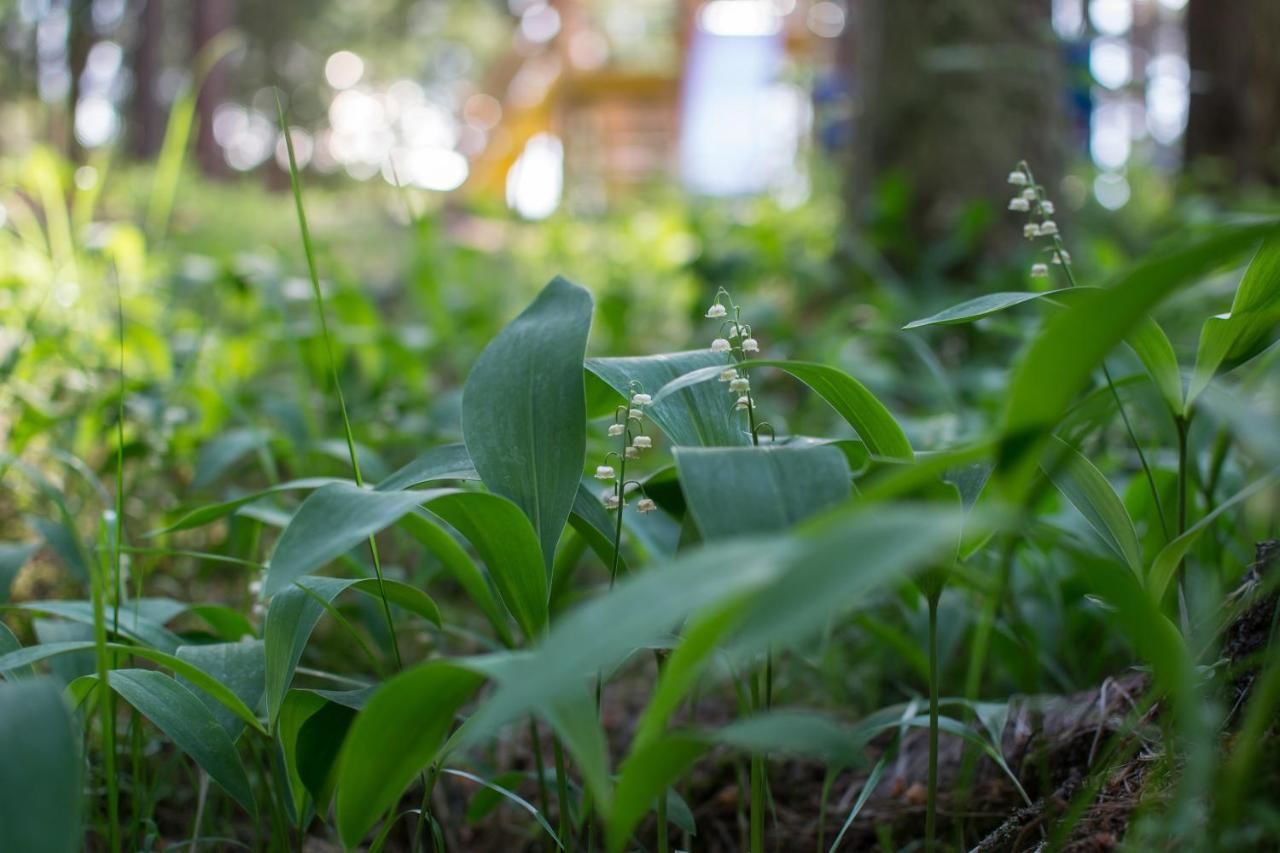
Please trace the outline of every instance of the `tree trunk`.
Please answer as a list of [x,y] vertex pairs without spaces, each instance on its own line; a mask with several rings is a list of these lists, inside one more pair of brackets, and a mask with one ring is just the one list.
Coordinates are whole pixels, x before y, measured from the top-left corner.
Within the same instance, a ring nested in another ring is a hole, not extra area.
[[[846,194],[851,228],[866,228],[877,193],[887,179],[900,180],[906,191],[894,221],[907,232],[888,235],[889,259],[906,265],[912,256],[957,233],[961,213],[974,202],[986,202],[1002,211],[1009,191],[1004,178],[1018,161],[1026,158],[1052,192],[1059,169],[1063,127],[1062,54],[1051,29],[1050,0],[931,0],[922,3],[897,0],[858,0],[848,31],[850,88],[854,101],[854,146]],[[996,227],[990,237],[1001,243],[1003,231]]]
[[130,106],[129,151],[132,156],[141,160],[152,158],[157,154],[162,143],[165,124],[165,115],[157,96],[157,82],[163,67],[162,49],[164,34],[163,0],[138,0],[140,8],[137,16],[138,28],[132,62],[134,85]]
[[1185,156],[1187,170],[1211,188],[1228,189],[1251,183],[1280,185],[1280,50],[1275,42],[1280,29],[1280,4],[1272,0],[1191,0],[1187,13],[1188,57],[1191,70],[1191,88]]
[[[220,147],[213,135],[213,114],[216,108],[230,98],[229,62],[226,56],[208,71],[197,97],[197,126],[196,157],[202,171],[207,177],[225,177],[229,172]],[[235,20],[235,0],[200,0],[192,9],[192,61],[194,66],[200,61],[202,49],[223,32],[232,28]],[[193,67],[192,74],[198,74],[199,68]],[[200,85],[200,81],[193,78],[193,85]]]

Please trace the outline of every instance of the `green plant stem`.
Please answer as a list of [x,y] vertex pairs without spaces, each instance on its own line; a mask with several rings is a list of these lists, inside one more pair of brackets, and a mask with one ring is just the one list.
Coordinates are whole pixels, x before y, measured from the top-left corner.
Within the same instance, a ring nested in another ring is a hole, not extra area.
[[103,771],[107,788],[108,800],[107,804],[108,838],[109,849],[114,853],[120,853],[121,843],[119,824],[119,790],[116,769],[114,705],[108,700],[113,691],[109,684],[110,654],[108,650],[104,600],[105,596],[104,571],[101,560],[94,560],[89,564],[93,567],[92,588],[96,667],[98,683],[103,741]]
[[[764,836],[766,805],[765,786],[765,765],[763,757],[753,753],[750,764],[750,853],[764,853]],[[755,675],[750,677],[752,706],[759,709],[761,703],[760,688]]]
[[546,780],[545,766],[536,719],[531,715],[529,719],[529,729],[539,801],[539,806],[544,816],[549,819],[550,795]]
[[566,850],[572,851],[574,847],[574,838],[570,831],[571,825],[571,804],[568,787],[567,767],[563,750],[559,737],[553,736],[552,740],[557,789],[558,811],[558,833]]
[[669,849],[668,830],[667,797],[667,792],[665,789],[659,794],[656,805],[656,820],[657,850],[661,853],[668,853]]
[[[280,129],[286,143],[291,184],[300,231],[329,368],[339,407],[350,460],[356,485],[360,488],[364,486],[349,415],[339,376],[326,316],[316,262],[303,202],[300,177],[291,137],[282,106],[277,95],[277,107]],[[396,671],[402,670],[403,666],[396,632],[385,587],[384,577],[375,538],[371,535],[367,541],[379,589],[379,596],[390,637]]]
[[936,826],[938,783],[939,713],[939,671],[937,618],[940,595],[934,592],[928,596],[928,642],[929,664],[929,735],[928,780],[926,823],[926,850],[932,853],[936,848]]

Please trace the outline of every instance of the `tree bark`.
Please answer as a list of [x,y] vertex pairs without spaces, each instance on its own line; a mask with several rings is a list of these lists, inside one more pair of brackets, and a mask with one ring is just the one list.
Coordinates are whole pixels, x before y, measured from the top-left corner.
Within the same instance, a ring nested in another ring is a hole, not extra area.
[[1050,0],[931,0],[922,3],[899,0],[860,0],[854,6],[848,34],[850,88],[854,102],[854,146],[846,193],[851,228],[865,228],[879,186],[887,179],[900,178],[907,191],[907,209],[900,213],[909,234],[894,254],[904,264],[930,244],[955,234],[961,213],[972,203],[986,201],[1002,210],[1007,197],[1006,174],[1023,158],[1044,178],[1058,174],[1063,126],[1062,52],[1051,30]]
[[1187,172],[1211,189],[1230,190],[1245,184],[1280,185],[1280,49],[1275,41],[1280,30],[1280,4],[1272,0],[1190,0],[1187,13],[1188,58],[1191,71],[1189,116],[1184,149]]
[[137,31],[132,60],[134,86],[130,104],[129,153],[137,159],[150,159],[158,153],[163,139],[165,123],[165,114],[157,95],[157,83],[163,68],[162,52],[164,33],[164,21],[162,0],[138,0]]
[[[213,135],[213,115],[216,108],[230,97],[230,75],[228,58],[224,57],[208,71],[199,92],[196,104],[197,124],[196,157],[202,171],[208,177],[224,177],[230,174],[221,149]],[[194,65],[200,56],[201,50],[223,32],[232,28],[235,21],[235,0],[200,0],[192,9],[192,61]],[[192,67],[193,76],[200,69]],[[193,80],[193,84],[199,85],[201,81]]]

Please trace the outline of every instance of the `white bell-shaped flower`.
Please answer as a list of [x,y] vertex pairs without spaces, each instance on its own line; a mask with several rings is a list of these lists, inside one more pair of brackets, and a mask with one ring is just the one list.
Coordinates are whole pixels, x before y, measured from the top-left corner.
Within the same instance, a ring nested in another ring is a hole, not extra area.
[[651,499],[646,497],[639,500],[636,505],[637,511],[641,513],[649,513],[657,510],[657,504]]
[[609,465],[598,465],[594,473],[595,478],[603,480],[612,480],[615,476],[615,472],[613,467]]
[[733,393],[744,393],[750,390],[750,384],[748,379],[740,377],[740,378],[735,379],[729,383],[729,390]]
[[730,342],[724,338],[717,338],[712,341],[711,347],[711,351],[717,353],[725,353],[730,352],[731,348]]
[[736,368],[727,368],[720,373],[719,377],[719,381],[725,383],[731,382],[738,377],[738,372]]
[[742,349],[744,353],[759,353],[759,345],[757,340],[753,337],[748,337],[741,342]]
[[1019,197],[1011,198],[1008,204],[1009,211],[1026,212],[1030,211],[1030,203],[1027,199]]
[[1046,199],[1041,201],[1039,205],[1041,213],[1047,216],[1053,215],[1055,211],[1055,207],[1052,201]]
[[1040,227],[1034,223],[1028,223],[1024,225],[1023,231],[1024,235],[1027,239],[1033,239],[1041,235]]
[[633,446],[629,446],[624,449],[624,455],[626,459],[635,459],[639,457],[639,450]]
[[1046,264],[1042,263],[1034,263],[1031,268],[1030,275],[1034,278],[1043,278],[1048,276],[1048,268]]
[[617,509],[620,504],[619,499],[615,493],[607,493],[603,498],[603,503],[606,509]]
[[1024,186],[1028,184],[1028,179],[1025,173],[1020,170],[1016,170],[1009,173],[1007,180],[1009,184],[1017,186]]
[[632,396],[631,402],[632,406],[639,407],[650,405],[652,403],[652,399],[651,395],[644,393],[637,393]]
[[652,446],[652,440],[650,436],[644,435],[639,435],[634,438],[632,444],[633,447],[639,449],[650,449]]
[[751,406],[751,402],[749,397],[745,395],[741,395],[737,400],[735,404],[735,409],[740,411],[749,409]]
[[719,303],[714,303],[706,312],[705,317],[709,319],[718,319],[723,318],[728,314],[725,306]]
[[1059,233],[1056,223],[1052,220],[1045,220],[1039,227],[1040,234],[1044,236],[1052,236]]
[[608,435],[611,437],[615,437],[623,435],[625,431],[625,424],[615,423],[609,426],[608,431]]

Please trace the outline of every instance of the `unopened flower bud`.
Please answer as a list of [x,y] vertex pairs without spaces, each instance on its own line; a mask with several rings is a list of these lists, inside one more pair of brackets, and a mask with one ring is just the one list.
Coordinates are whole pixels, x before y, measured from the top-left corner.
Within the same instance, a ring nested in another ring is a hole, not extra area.
[[731,348],[729,341],[724,338],[717,338],[712,341],[711,347],[711,351],[717,353],[725,353],[730,352]]
[[606,509],[617,509],[620,504],[619,499],[615,493],[606,493],[603,498],[603,503]]
[[1071,264],[1071,259],[1069,253],[1065,250],[1054,252],[1052,263],[1057,264]]
[[1041,213],[1047,216],[1054,214],[1055,210],[1054,204],[1049,200],[1042,200],[1039,205]]

